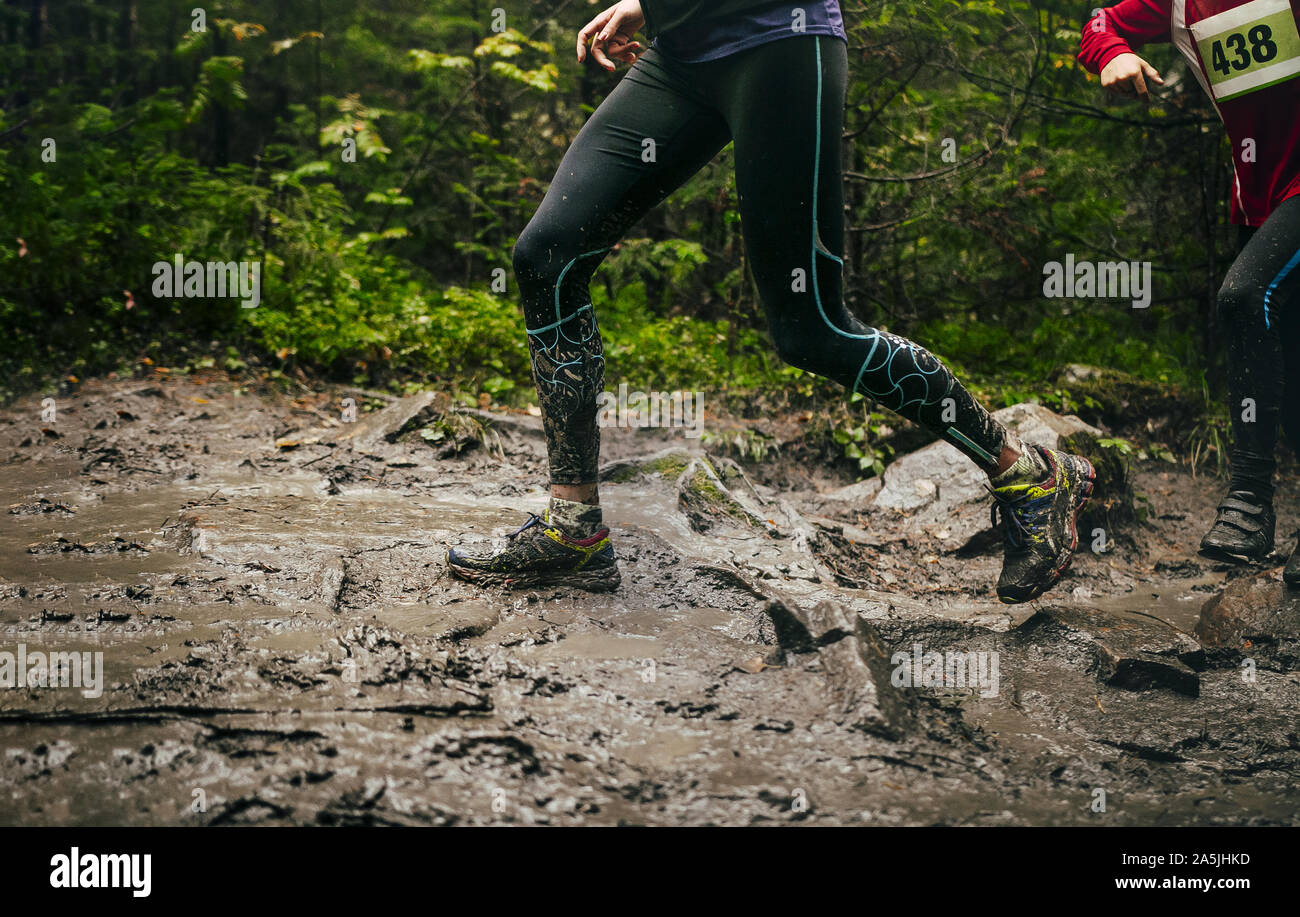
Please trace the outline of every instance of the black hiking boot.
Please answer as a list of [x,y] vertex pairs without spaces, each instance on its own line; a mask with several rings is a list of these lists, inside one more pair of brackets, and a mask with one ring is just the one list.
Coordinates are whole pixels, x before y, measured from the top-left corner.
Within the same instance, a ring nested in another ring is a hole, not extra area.
[[1219,505],[1216,521],[1201,541],[1200,554],[1205,557],[1232,562],[1261,561],[1272,552],[1274,544],[1275,516],[1271,501],[1263,501],[1254,494],[1247,491],[1231,491]]
[[590,591],[611,591],[617,589],[621,580],[608,529],[603,527],[586,539],[574,539],[531,513],[528,522],[508,536],[505,547],[488,555],[469,556],[458,553],[453,547],[448,550],[448,566],[453,576],[472,583],[517,588],[554,585],[566,585]]
[[1095,481],[1095,471],[1087,458],[1031,445],[1038,450],[1050,472],[1046,479],[1037,483],[1019,483],[991,489],[995,500],[991,514],[994,526],[1001,525],[1004,538],[1004,563],[997,587],[998,598],[1005,604],[1015,604],[1033,600],[1055,585],[1069,566],[1078,543],[1077,518],[1092,493]]

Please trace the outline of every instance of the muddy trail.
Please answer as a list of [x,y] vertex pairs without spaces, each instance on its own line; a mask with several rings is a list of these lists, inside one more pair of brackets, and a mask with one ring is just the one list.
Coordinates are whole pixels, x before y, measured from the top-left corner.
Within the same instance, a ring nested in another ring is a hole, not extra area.
[[[429,392],[341,421],[338,391],[277,395],[216,375],[175,378],[94,381],[50,404],[29,398],[0,413],[0,652],[103,652],[102,693],[76,686],[11,686],[0,692],[0,822],[8,824],[1142,824],[1300,824],[1300,604],[1280,583],[1281,554],[1263,568],[1226,567],[1197,557],[1194,548],[1223,485],[1155,461],[1133,472],[1147,518],[1104,532],[1105,550],[1093,551],[1087,523],[1076,564],[1052,593],[1030,606],[1000,606],[992,592],[1001,559],[977,476],[937,444],[896,461],[882,479],[856,484],[808,474],[801,489],[763,487],[733,462],[670,430],[605,430],[603,499],[624,574],[620,591],[602,596],[565,591],[483,592],[446,575],[445,546],[487,543],[543,509],[544,452],[536,417],[455,410]],[[1084,425],[1030,406],[1005,413],[1026,435],[1054,440]],[[1279,547],[1290,549],[1298,495],[1290,483],[1279,492]],[[950,659],[969,662],[969,679],[926,678],[933,653],[943,676],[961,674]],[[895,685],[900,665],[923,683]]]

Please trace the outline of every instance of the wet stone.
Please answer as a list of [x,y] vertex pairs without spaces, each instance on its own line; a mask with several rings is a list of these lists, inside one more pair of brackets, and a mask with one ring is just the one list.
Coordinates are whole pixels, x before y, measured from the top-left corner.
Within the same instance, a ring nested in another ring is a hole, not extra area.
[[1287,672],[1300,668],[1300,591],[1287,587],[1278,577],[1277,571],[1269,571],[1233,582],[1203,605],[1195,630],[1196,636],[1208,650],[1243,659],[1249,657],[1262,667]]
[[[763,518],[757,510],[757,500],[739,488],[733,489],[724,483],[719,473],[707,458],[695,457],[678,480],[679,504],[694,530],[703,533],[719,528],[749,527],[763,531],[774,530],[774,525]],[[738,479],[733,476],[733,482],[748,485],[742,474]]]
[[854,612],[837,603],[827,601],[805,608],[787,600],[772,600],[764,608],[772,618],[781,647],[795,654],[815,653],[828,678],[832,712],[837,722],[890,738],[900,735],[912,724],[914,717],[908,697],[891,684],[892,667],[889,648],[875,627]]
[[398,400],[383,409],[361,417],[345,432],[335,437],[341,442],[350,442],[354,450],[363,452],[384,443],[392,443],[406,430],[412,428],[423,414],[437,411],[446,407],[448,399],[444,392],[424,391]]
[[607,463],[600,469],[600,478],[601,482],[624,483],[635,481],[660,479],[676,482],[689,465],[703,453],[676,447],[672,447],[644,457]]
[[1022,625],[1018,632],[1025,641],[1044,647],[1047,652],[1065,656],[1093,671],[1103,684],[1138,691],[1164,687],[1190,697],[1198,697],[1200,690],[1199,669],[1204,667],[1204,651],[1191,636],[1162,621],[1146,615],[1074,608],[1047,607]]

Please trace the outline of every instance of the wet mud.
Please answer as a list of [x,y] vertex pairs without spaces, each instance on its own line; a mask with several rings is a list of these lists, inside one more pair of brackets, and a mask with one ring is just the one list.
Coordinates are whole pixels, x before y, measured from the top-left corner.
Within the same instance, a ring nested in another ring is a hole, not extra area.
[[[545,506],[541,428],[531,416],[453,411],[435,394],[399,400],[343,423],[339,391],[278,395],[217,375],[91,382],[58,401],[51,420],[34,397],[0,413],[0,653],[103,653],[102,687],[20,685],[0,689],[0,822],[8,824],[1295,824],[1300,821],[1300,604],[1280,583],[1281,554],[1260,568],[1229,568],[1194,554],[1222,485],[1157,462],[1137,469],[1133,483],[1151,510],[1096,554],[1086,542],[1068,576],[1040,602],[1010,608],[995,601],[1000,546],[971,512],[935,513],[957,484],[886,480],[907,499],[881,499],[882,484],[777,491],[672,431],[606,430],[603,496],[624,578],[616,594],[484,591],[447,576],[445,546],[485,544]],[[923,678],[926,654],[959,654],[993,682],[898,685],[900,667]],[[1280,546],[1296,526],[1296,491],[1288,484],[1278,494]]]

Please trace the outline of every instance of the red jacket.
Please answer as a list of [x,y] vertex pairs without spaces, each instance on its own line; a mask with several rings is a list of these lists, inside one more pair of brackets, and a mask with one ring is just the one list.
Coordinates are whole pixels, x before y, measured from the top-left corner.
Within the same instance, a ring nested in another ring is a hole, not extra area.
[[1114,56],[1139,49],[1148,42],[1173,42],[1191,65],[1191,69],[1215,105],[1231,141],[1235,174],[1231,218],[1234,223],[1258,227],[1282,201],[1300,192],[1300,0],[1124,0],[1100,11],[1084,25],[1078,59],[1090,72],[1099,73]]

